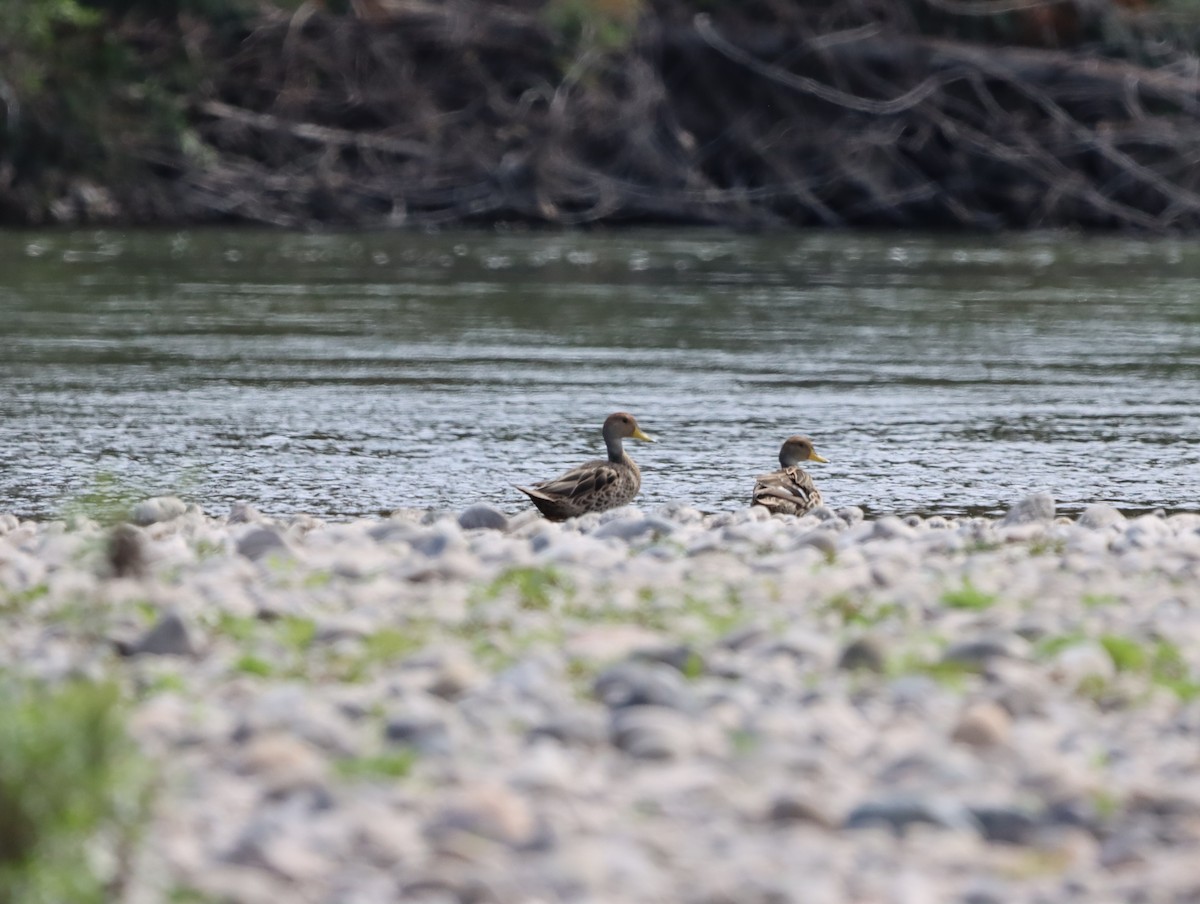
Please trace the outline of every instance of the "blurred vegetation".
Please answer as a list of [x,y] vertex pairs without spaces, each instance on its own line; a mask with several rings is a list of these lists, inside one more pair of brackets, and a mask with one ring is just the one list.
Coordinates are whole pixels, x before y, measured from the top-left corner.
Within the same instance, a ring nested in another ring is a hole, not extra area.
[[[1188,69],[1200,44],[1200,0],[1051,0],[1008,4],[987,0],[878,0],[853,5],[807,0],[170,0],[0,0],[0,223],[236,220],[283,225],[397,223],[515,218],[560,223],[616,218],[702,222],[888,224],[1082,222],[1147,225],[1176,223],[1175,183],[1186,189],[1189,211],[1200,208],[1185,159],[1189,135],[1126,129],[1103,72],[1067,65],[1053,78],[1022,59],[955,58],[975,79],[918,71],[924,57],[905,52],[901,42],[919,35],[992,48],[1022,46],[1119,59],[1158,70]],[[1036,200],[1064,166],[1100,186],[1045,209]],[[993,123],[999,111],[1030,132],[1049,122],[1040,155],[1000,147],[1013,128]],[[1148,114],[1191,112],[1169,77],[1143,105]],[[778,126],[781,116],[825,127],[829,136],[808,143]],[[1047,109],[1066,107],[1077,135],[1074,146],[1055,138]],[[964,157],[962,123],[985,134]],[[1109,131],[1135,150],[1108,153]],[[934,85],[941,110],[915,96]],[[1118,123],[1094,138],[1090,131],[1101,121]],[[1105,203],[1120,188],[1133,200]],[[958,186],[947,201],[940,193],[947,181]],[[1054,87],[1068,76],[1083,86]],[[864,122],[880,130],[865,140]]]
[[129,853],[145,815],[147,786],[137,753],[125,731],[118,691],[113,685],[78,682],[51,689],[0,675],[0,904],[98,904],[119,900]]

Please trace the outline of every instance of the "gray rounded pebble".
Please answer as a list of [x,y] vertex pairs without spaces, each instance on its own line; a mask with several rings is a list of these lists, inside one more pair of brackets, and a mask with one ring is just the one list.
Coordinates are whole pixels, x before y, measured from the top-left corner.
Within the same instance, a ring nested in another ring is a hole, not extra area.
[[1092,529],[1102,528],[1122,523],[1126,520],[1124,515],[1113,506],[1102,503],[1094,503],[1087,506],[1079,517],[1078,522],[1080,526]]
[[442,756],[450,755],[451,749],[450,737],[444,720],[435,715],[417,714],[401,714],[387,719],[384,731],[385,737],[389,742],[399,745],[411,747],[422,754]]
[[867,828],[880,824],[888,826],[897,834],[902,834],[910,825],[921,823],[954,830],[964,830],[983,831],[980,823],[967,807],[960,802],[952,799],[899,795],[898,796],[867,801],[855,807],[846,817],[843,827],[847,829]]
[[505,531],[509,525],[509,519],[504,513],[495,507],[485,503],[475,503],[462,511],[457,519],[459,526],[465,530],[479,530],[483,529]]
[[614,712],[611,721],[611,740],[615,747],[638,759],[662,760],[682,758],[694,748],[694,728],[689,719],[675,710],[655,705],[628,706]]
[[165,496],[151,498],[138,503],[133,507],[130,518],[136,525],[143,526],[168,521],[183,515],[187,508],[185,503],[176,496]]
[[1028,811],[1017,807],[1001,806],[980,806],[970,808],[971,815],[976,819],[982,830],[984,838],[989,841],[1023,845],[1031,843],[1041,824],[1040,820]]
[[1013,505],[999,523],[1003,526],[1018,525],[1052,521],[1055,516],[1055,500],[1049,493],[1037,493],[1023,498]]
[[239,554],[253,560],[258,560],[271,553],[287,551],[286,541],[275,531],[267,528],[256,528],[243,535],[237,542],[236,550]]
[[624,662],[608,668],[597,677],[593,686],[593,692],[597,699],[612,709],[647,705],[651,705],[686,711],[695,711],[697,704],[696,696],[686,684],[679,671],[669,666],[658,663],[636,662]]
[[196,654],[197,648],[188,625],[177,612],[167,612],[159,620],[128,652],[129,655],[168,655],[191,656]]
[[863,637],[850,642],[843,650],[838,661],[838,667],[845,670],[865,670],[880,673],[884,670],[886,659],[883,644],[875,637]]

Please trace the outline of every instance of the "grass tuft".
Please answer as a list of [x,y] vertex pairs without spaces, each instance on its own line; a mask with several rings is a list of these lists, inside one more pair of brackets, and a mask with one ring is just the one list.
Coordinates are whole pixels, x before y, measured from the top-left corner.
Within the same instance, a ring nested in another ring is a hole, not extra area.
[[120,880],[118,875],[97,875],[96,860],[81,854],[98,844],[109,845],[113,870],[118,870],[145,817],[147,787],[140,758],[126,732],[118,691],[114,685],[80,682],[49,688],[0,676],[0,904],[102,904],[110,899],[106,884]]
[[995,595],[987,593],[975,587],[969,578],[964,578],[961,588],[946,590],[941,597],[941,602],[948,608],[970,610],[983,610],[989,608],[996,603],[997,599]]

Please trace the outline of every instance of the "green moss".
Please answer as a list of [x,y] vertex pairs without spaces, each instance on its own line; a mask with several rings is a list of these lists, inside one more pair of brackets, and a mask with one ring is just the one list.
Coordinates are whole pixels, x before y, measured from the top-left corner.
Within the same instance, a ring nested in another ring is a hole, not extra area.
[[1084,594],[1081,599],[1082,604],[1088,608],[1097,608],[1116,604],[1120,601],[1116,596],[1109,594]]
[[93,477],[91,485],[76,495],[61,503],[61,514],[65,521],[73,522],[81,518],[89,519],[103,526],[112,526],[127,521],[135,504],[151,495],[143,488],[135,487],[126,481],[106,472],[100,472]]
[[894,603],[881,604],[866,597],[856,598],[847,593],[838,593],[823,603],[823,608],[838,617],[844,625],[875,625],[895,616],[903,610]]
[[693,680],[697,679],[705,674],[705,664],[703,658],[697,653],[693,651],[689,652],[682,665],[681,672],[686,679]]
[[257,656],[250,654],[242,655],[235,663],[233,667],[236,671],[260,677],[270,677],[275,670],[271,663]]
[[520,566],[507,569],[483,588],[479,595],[482,600],[495,600],[506,592],[516,591],[521,609],[530,610],[546,610],[550,608],[553,598],[556,593],[569,598],[574,590],[571,584],[557,569],[549,566],[543,567]]
[[983,610],[989,608],[997,602],[997,596],[982,591],[975,587],[969,578],[964,578],[961,587],[944,591],[940,600],[947,608],[970,610]]
[[1130,639],[1115,635],[1103,635],[1099,641],[1101,646],[1105,649],[1117,670],[1124,672],[1141,672],[1146,668],[1148,657],[1146,650],[1138,643]]
[[1039,639],[1034,647],[1035,656],[1044,659],[1051,658],[1063,650],[1087,641],[1086,635],[1078,633],[1049,636]]
[[254,637],[261,623],[255,618],[234,615],[227,613],[221,613],[217,620],[217,631],[240,643],[245,643]]
[[318,589],[329,585],[332,581],[333,577],[332,572],[325,570],[316,570],[306,574],[300,585],[306,589]]
[[1171,642],[1160,641],[1151,650],[1148,657],[1148,668],[1152,682],[1173,691],[1181,700],[1190,701],[1200,696],[1200,684],[1190,671],[1178,647]]
[[284,645],[299,652],[305,652],[312,646],[316,633],[316,622],[309,618],[289,615],[279,619],[276,629],[277,636]]
[[143,697],[149,697],[161,693],[181,693],[186,690],[186,682],[180,674],[173,672],[169,672],[154,676],[142,689],[141,693]]
[[1066,546],[1065,541],[1058,539],[1054,539],[1043,537],[1039,537],[1030,541],[1028,547],[1031,556],[1041,556],[1051,554],[1056,555],[1060,555],[1065,552]]
[[48,595],[50,589],[47,583],[42,582],[23,590],[6,592],[0,598],[0,613],[8,611],[22,611],[30,604]]
[[336,761],[335,768],[341,776],[351,779],[397,779],[407,777],[411,772],[418,758],[416,752],[409,748],[392,752],[372,756],[347,758]]
[[884,673],[891,677],[907,675],[925,675],[945,686],[958,690],[963,689],[968,678],[980,674],[980,664],[953,660],[930,660],[912,653],[899,656],[889,660]]

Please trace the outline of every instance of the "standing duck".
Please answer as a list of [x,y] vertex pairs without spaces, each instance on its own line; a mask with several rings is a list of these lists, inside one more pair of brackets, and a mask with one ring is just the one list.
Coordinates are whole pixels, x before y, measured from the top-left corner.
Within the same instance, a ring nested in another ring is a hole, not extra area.
[[757,476],[752,499],[752,505],[760,505],[775,513],[799,516],[822,504],[822,498],[810,475],[798,466],[801,462],[812,461],[824,463],[828,461],[815,451],[812,440],[803,435],[793,435],[784,442],[779,452],[780,470]]
[[654,443],[654,439],[642,431],[633,416],[624,412],[617,412],[608,416],[603,425],[603,435],[608,455],[607,460],[594,460],[579,466],[555,478],[517,489],[528,495],[535,505],[549,520],[560,521],[590,512],[598,512],[628,504],[640,489],[641,477],[638,465],[624,452],[622,440],[627,437]]

